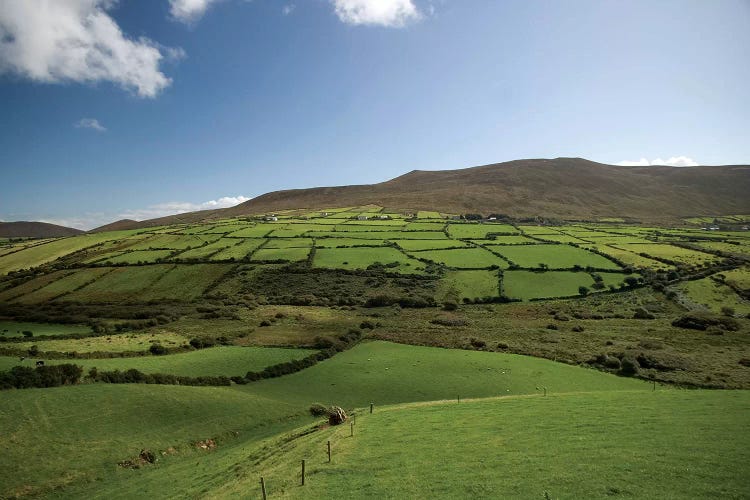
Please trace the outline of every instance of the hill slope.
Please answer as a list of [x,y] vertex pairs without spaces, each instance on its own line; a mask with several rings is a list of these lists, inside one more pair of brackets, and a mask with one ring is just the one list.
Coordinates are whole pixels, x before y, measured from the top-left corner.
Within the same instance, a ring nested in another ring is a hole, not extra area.
[[5,238],[47,238],[73,236],[84,232],[81,230],[43,222],[35,222],[20,221],[16,222],[0,222],[0,237]]
[[224,211],[224,215],[238,215],[293,208],[318,208],[375,204],[389,208],[439,210],[447,213],[496,212],[516,216],[541,216],[575,218],[618,215],[646,219],[668,217],[675,218],[698,214],[747,213],[750,209],[750,166],[729,166],[678,168],[662,166],[628,167],[605,165],[578,158],[560,158],[552,160],[540,159],[521,160],[457,170],[439,171],[414,171],[386,182],[372,185],[329,187],[272,192]]

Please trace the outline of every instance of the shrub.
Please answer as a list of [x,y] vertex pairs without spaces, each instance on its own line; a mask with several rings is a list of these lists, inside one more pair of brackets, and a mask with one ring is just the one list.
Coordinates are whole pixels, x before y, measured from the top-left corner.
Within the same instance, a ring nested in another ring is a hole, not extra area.
[[586,296],[588,293],[588,288],[584,286],[580,286],[578,289],[578,291],[579,295],[584,296]]
[[33,337],[33,332],[27,330],[22,332],[23,336],[27,338]]
[[636,309],[633,315],[634,320],[635,319],[645,319],[650,320],[655,319],[655,315],[650,312],[644,308],[640,307]]
[[149,352],[154,355],[164,355],[168,353],[167,348],[162,345],[158,343],[154,343],[149,347]]
[[584,327],[580,325],[577,325],[570,329],[574,332],[582,332],[584,331]]
[[637,359],[629,355],[625,355],[621,361],[620,374],[627,376],[633,376],[637,374],[640,368],[640,365]]
[[453,301],[448,301],[443,304],[443,310],[448,311],[454,311],[458,309],[458,303]]
[[486,342],[480,339],[472,338],[470,341],[471,345],[476,349],[482,349],[486,347]]
[[271,326],[271,322],[268,320],[264,320],[260,322],[259,326],[262,327],[267,327]]
[[360,325],[360,329],[368,329],[372,330],[376,327],[375,326],[372,322],[365,320]]
[[310,406],[309,411],[312,416],[324,416],[328,415],[328,409],[325,405],[318,403],[314,403]]
[[558,330],[558,326],[554,324],[548,324],[546,327],[547,329],[552,330]]
[[729,317],[733,317],[735,314],[735,310],[731,307],[727,306],[723,306],[722,308],[721,306],[721,313],[725,316]]

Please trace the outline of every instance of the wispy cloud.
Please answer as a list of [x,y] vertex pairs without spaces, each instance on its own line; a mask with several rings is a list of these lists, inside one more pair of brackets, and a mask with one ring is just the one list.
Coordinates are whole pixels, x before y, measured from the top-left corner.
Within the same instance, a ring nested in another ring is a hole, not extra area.
[[123,218],[139,220],[149,219],[189,212],[203,210],[226,208],[234,206],[251,199],[244,196],[229,196],[214,200],[210,200],[202,203],[182,202],[168,202],[152,205],[145,208],[128,210],[119,214],[117,218]]
[[353,25],[374,25],[388,27],[402,27],[419,19],[423,16],[411,0],[332,0],[336,14],[342,22]]
[[97,119],[91,118],[83,118],[78,121],[74,123],[74,127],[81,128],[92,129],[96,131],[103,132],[107,130]]
[[222,0],[169,0],[170,6],[170,15],[176,20],[186,24],[192,24],[199,20],[213,4],[217,3]]
[[684,167],[698,166],[700,164],[688,156],[679,156],[675,157],[671,157],[665,160],[660,158],[657,158],[653,160],[649,160],[645,158],[641,158],[640,160],[632,161],[627,160],[618,162],[617,165],[626,166],[655,166],[659,165],[663,166]]
[[108,13],[118,2],[111,0],[3,0],[0,4],[0,73],[12,73],[34,81],[48,83],[73,82],[86,83],[111,82],[142,97],[154,98],[172,82],[161,70],[160,65],[164,56],[162,47],[144,36],[136,39],[127,37]]
[[287,4],[282,7],[282,15],[287,16],[293,13],[296,8],[296,4]]

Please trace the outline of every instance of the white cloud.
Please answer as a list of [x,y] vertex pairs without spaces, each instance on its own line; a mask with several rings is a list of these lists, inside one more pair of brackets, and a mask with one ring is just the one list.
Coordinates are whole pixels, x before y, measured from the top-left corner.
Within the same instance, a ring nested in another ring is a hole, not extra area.
[[96,119],[92,118],[83,118],[73,124],[77,128],[83,128],[92,129],[101,132],[108,130]]
[[335,13],[342,22],[354,25],[376,25],[390,27],[402,27],[411,21],[415,21],[421,18],[421,14],[411,0],[332,0],[335,8]]
[[293,4],[287,4],[282,7],[282,14],[286,16],[287,16],[293,13],[297,5]]
[[128,210],[118,215],[119,218],[123,218],[139,220],[149,219],[189,212],[203,210],[226,208],[234,206],[251,199],[244,196],[234,196],[232,197],[224,197],[214,200],[210,200],[202,203],[180,202],[169,202],[152,205],[146,208]]
[[174,19],[175,19],[186,24],[194,23],[202,17],[211,5],[216,3],[221,0],[169,0],[170,6],[170,13]]
[[671,157],[666,160],[659,158],[650,161],[645,158],[635,161],[629,161],[627,160],[618,162],[617,165],[624,166],[655,166],[659,165],[663,166],[684,167],[698,166],[700,164],[691,158],[684,156],[680,156],[676,157]]
[[116,0],[1,0],[0,5],[0,73],[13,73],[37,82],[52,83],[68,82],[91,83],[105,81],[114,83],[142,97],[154,97],[170,84],[171,80],[160,71],[160,63],[164,57],[159,46],[148,38],[131,39],[124,34],[108,12],[116,4]]

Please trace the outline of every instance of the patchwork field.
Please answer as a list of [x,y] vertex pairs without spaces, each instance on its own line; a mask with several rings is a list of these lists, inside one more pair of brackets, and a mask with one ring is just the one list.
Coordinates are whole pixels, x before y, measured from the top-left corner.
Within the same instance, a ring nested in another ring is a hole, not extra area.
[[85,334],[91,332],[91,327],[84,325],[69,325],[40,323],[20,322],[0,320],[0,335],[7,338],[16,337],[24,337],[26,336],[22,333],[26,331],[31,332],[33,337],[41,337],[55,335]]
[[410,258],[392,247],[363,247],[361,248],[353,248],[333,249],[327,248],[317,249],[313,262],[313,267],[348,269],[365,269],[369,266],[378,263],[387,266],[397,264],[389,269],[395,272],[416,272],[425,266],[418,261]]
[[555,271],[543,272],[523,271],[504,271],[502,284],[505,295],[511,298],[526,300],[531,299],[573,296],[579,295],[579,287],[591,287],[593,280],[589,274],[584,272]]
[[576,266],[584,268],[589,267],[597,269],[616,270],[620,267],[613,262],[601,256],[585,250],[568,245],[534,245],[532,246],[515,246],[493,247],[493,250],[501,254],[511,262],[523,268],[540,268],[544,266],[553,269],[570,269]]
[[412,256],[419,259],[425,259],[451,268],[464,269],[470,269],[489,268],[495,266],[499,268],[507,268],[508,264],[505,260],[482,248],[467,248],[463,249],[428,250],[410,253]]
[[445,276],[441,281],[437,294],[437,298],[442,302],[450,299],[454,297],[459,300],[466,298],[473,299],[499,296],[499,285],[500,279],[497,271],[475,270],[467,270],[465,271],[448,271]]

